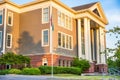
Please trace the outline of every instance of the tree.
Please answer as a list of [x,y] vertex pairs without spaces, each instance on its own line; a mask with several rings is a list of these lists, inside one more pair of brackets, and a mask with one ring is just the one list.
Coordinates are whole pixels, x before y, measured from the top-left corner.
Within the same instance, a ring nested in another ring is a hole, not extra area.
[[82,69],[82,71],[83,71],[87,70],[90,66],[89,61],[88,61],[84,59],[82,59],[74,58],[72,65],[73,67],[77,67]]
[[120,37],[119,39],[120,35],[120,27],[116,26],[118,27],[114,27],[114,28],[109,30],[108,33],[110,33],[110,35],[113,34],[114,34],[114,35],[117,40],[118,41],[114,44],[118,47],[114,49],[108,49],[108,52],[111,53],[111,52],[115,54],[114,55],[108,58],[107,62],[109,67],[119,67],[120,69]]
[[27,66],[25,65],[30,63],[30,58],[22,55],[18,55],[12,52],[8,52],[4,54],[0,57],[0,64],[3,65],[8,65],[6,64],[13,65],[11,66],[18,65],[16,66],[20,68],[22,66],[23,67]]

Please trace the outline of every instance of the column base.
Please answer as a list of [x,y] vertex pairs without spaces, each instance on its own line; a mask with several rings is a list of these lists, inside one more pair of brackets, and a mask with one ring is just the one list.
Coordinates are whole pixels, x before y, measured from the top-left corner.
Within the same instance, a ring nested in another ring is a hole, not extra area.
[[83,72],[87,73],[94,73],[95,71],[95,63],[94,62],[90,62],[90,68],[87,70]]
[[95,72],[106,73],[108,72],[108,68],[107,64],[96,64],[95,67]]

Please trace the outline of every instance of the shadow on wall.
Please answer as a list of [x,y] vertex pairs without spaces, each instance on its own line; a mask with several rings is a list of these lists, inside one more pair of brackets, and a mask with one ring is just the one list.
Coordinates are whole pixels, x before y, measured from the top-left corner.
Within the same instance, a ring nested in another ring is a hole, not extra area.
[[16,47],[16,52],[20,54],[31,54],[40,53],[44,53],[44,49],[41,45],[41,39],[38,43],[34,43],[33,38],[35,37],[30,36],[30,34],[26,31],[24,31],[20,36],[19,41],[18,39],[18,43],[19,47],[17,49]]

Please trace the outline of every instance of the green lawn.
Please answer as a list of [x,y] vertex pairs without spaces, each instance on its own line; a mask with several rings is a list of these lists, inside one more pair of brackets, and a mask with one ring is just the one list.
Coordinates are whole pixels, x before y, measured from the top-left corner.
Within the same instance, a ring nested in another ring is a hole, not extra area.
[[[56,74],[53,76],[58,77],[68,79],[80,79],[93,80],[99,80],[104,79],[109,80],[109,78],[115,79],[114,78],[114,76],[82,76],[70,74]],[[116,79],[120,80],[120,77],[119,76],[115,76],[115,78],[118,78]]]

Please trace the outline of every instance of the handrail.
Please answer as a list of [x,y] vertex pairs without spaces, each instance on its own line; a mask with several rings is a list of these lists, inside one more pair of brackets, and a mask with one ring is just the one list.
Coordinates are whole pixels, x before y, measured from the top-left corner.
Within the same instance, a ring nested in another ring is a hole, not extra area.
[[109,75],[120,75],[120,70],[119,70],[115,68],[109,68],[108,71]]

